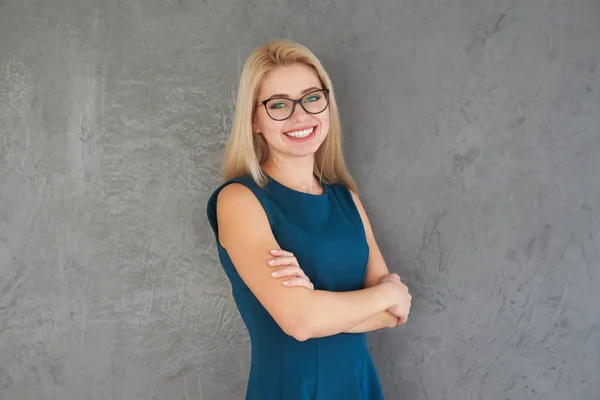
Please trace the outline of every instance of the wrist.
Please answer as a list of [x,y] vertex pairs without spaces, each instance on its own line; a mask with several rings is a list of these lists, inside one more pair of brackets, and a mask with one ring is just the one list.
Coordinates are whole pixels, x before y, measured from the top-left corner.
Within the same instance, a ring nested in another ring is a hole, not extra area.
[[396,304],[394,297],[395,293],[395,288],[391,282],[383,282],[376,285],[375,288],[378,289],[379,299],[382,308],[385,310],[392,307]]

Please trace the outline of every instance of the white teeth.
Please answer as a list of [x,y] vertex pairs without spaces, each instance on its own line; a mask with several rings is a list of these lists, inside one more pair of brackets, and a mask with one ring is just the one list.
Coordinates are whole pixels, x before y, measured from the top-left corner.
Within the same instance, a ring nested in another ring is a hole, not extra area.
[[287,135],[296,138],[302,138],[306,137],[311,134],[314,128],[309,128],[311,129],[307,129],[300,131],[296,131],[284,133]]

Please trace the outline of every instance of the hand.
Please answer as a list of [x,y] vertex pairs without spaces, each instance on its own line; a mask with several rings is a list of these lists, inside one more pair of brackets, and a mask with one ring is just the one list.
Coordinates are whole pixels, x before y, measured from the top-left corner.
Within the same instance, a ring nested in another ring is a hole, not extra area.
[[269,261],[269,265],[276,268],[271,274],[275,278],[288,278],[283,281],[283,285],[290,287],[304,287],[313,290],[314,286],[310,280],[299,266],[297,259],[292,253],[284,250],[279,249],[269,251],[275,257]]
[[397,317],[398,317],[397,325],[404,324],[407,320],[410,310],[412,297],[408,291],[407,286],[402,283],[399,275],[395,274],[388,274],[379,281],[379,284],[392,284],[395,288],[395,298],[398,299],[398,303],[387,310],[389,312]]

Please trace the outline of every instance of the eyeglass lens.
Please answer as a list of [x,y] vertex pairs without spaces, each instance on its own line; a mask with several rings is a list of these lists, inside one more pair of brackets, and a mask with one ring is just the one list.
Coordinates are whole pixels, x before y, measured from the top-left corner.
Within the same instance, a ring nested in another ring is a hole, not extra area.
[[[294,102],[291,99],[275,98],[265,102],[266,109],[270,117],[277,120],[281,120],[289,118],[292,114]],[[307,113],[316,114],[324,111],[328,104],[326,93],[322,90],[310,92],[301,98],[301,106]]]

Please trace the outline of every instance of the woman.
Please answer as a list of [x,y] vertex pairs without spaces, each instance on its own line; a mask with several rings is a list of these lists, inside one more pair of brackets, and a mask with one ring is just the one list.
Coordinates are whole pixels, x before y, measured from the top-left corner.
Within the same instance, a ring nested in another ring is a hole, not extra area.
[[224,182],[209,199],[207,213],[217,241],[221,263],[230,280],[234,298],[250,335],[252,356],[246,400],[294,400],[323,399],[330,400],[383,399],[380,383],[367,347],[365,332],[403,324],[408,316],[412,299],[407,288],[396,274],[390,274],[376,242],[369,222],[343,158],[339,117],[331,81],[318,59],[303,45],[279,39],[255,50],[246,61],[241,75],[233,127],[223,158]]

